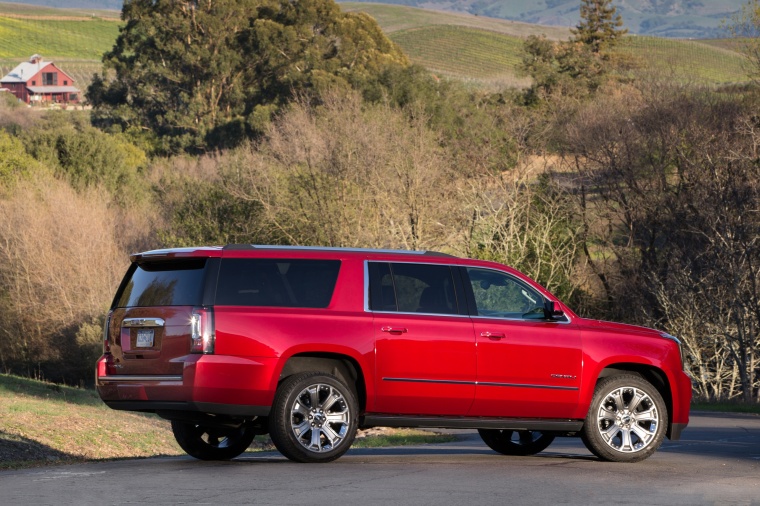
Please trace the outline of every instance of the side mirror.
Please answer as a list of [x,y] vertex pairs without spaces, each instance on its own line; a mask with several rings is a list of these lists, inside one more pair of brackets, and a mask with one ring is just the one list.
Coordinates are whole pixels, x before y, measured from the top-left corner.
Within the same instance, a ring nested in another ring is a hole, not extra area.
[[544,307],[544,318],[548,320],[552,320],[563,317],[565,313],[560,309],[555,308],[555,301],[545,300]]

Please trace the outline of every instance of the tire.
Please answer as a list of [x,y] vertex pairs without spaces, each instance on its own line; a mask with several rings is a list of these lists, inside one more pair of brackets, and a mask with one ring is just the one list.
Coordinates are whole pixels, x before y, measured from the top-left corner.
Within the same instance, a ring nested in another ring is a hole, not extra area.
[[317,372],[306,372],[290,376],[278,387],[270,415],[270,436],[275,446],[284,456],[293,461],[305,463],[329,462],[341,457],[350,447],[357,431],[358,406],[355,395],[349,387],[335,376]]
[[546,449],[553,441],[556,436],[536,431],[531,431],[523,430],[519,431],[492,429],[479,429],[478,431],[483,441],[492,449],[497,452],[505,455],[522,456],[534,455]]
[[668,417],[667,408],[658,390],[650,383],[638,376],[628,374],[604,378],[598,384],[581,433],[581,438],[588,449],[601,460],[617,462],[638,462],[651,456],[663,442],[667,429]]
[[242,427],[236,428],[214,428],[176,420],[171,422],[172,429],[175,438],[180,447],[188,454],[198,459],[210,461],[215,460],[229,460],[243,453],[251,444],[255,436],[255,431],[251,428]]

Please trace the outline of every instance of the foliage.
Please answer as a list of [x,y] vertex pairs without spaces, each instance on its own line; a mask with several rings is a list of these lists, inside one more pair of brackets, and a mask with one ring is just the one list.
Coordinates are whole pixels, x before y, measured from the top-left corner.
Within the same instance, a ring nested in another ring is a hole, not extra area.
[[180,174],[173,177],[164,176],[156,188],[156,196],[162,205],[166,220],[166,226],[159,232],[159,240],[164,244],[178,247],[216,244],[217,245],[268,242],[261,228],[261,207],[257,202],[240,198],[227,190],[227,176],[207,172],[206,177],[190,177]]
[[29,174],[35,172],[34,167],[39,165],[34,158],[29,155],[26,151],[23,144],[20,140],[3,130],[0,130],[0,196],[6,191],[14,186],[15,182],[20,178],[29,176]]
[[611,5],[611,0],[581,0],[580,11],[580,22],[572,32],[574,36],[573,40],[588,48],[593,54],[606,54],[628,30],[622,29],[623,23],[622,17],[616,12],[616,7]]
[[117,220],[115,210],[108,206],[108,198],[101,189],[94,188],[77,193],[68,184],[38,172],[33,180],[19,182],[12,196],[0,200],[0,212],[4,218],[0,223],[0,317],[4,323],[0,330],[0,362],[5,370],[23,371],[28,374],[46,363],[45,373],[50,379],[76,381],[91,376],[79,376],[83,372],[70,359],[76,355],[75,335],[81,326],[104,313],[126,263],[126,255],[121,251],[115,238]]
[[119,135],[104,133],[86,124],[86,117],[72,117],[66,112],[50,113],[45,120],[20,134],[28,153],[41,163],[53,169],[58,176],[67,180],[74,188],[81,190],[101,185],[111,192],[120,203],[125,204],[127,200],[139,200],[144,191],[145,186],[140,176],[147,164],[147,158],[145,153]]
[[748,75],[756,82],[760,81],[760,0],[747,0],[740,11],[733,15],[727,27],[732,36],[738,40],[740,48],[746,59],[746,66]]
[[88,90],[88,98],[95,108],[94,123],[102,127],[145,128],[154,131],[166,152],[200,152],[236,145],[264,128],[274,113],[296,94],[335,85],[361,86],[389,65],[406,65],[406,58],[383,34],[374,21],[365,14],[343,13],[332,0],[293,2],[282,0],[222,0],[213,2],[126,0],[123,12],[125,24],[112,50],[104,56],[104,68],[115,72],[116,79],[111,80],[104,76],[94,80]]
[[239,152],[226,169],[240,175],[239,179],[229,179],[228,190],[241,198],[259,202],[263,209],[263,215],[283,240],[293,244],[382,247],[416,249],[424,248],[437,249],[447,244],[447,209],[439,203],[448,201],[451,185],[450,169],[434,136],[426,127],[425,118],[408,119],[404,114],[385,105],[364,105],[357,93],[337,90],[322,95],[323,106],[315,107],[303,100],[295,103],[270,129],[265,139],[254,149]]
[[572,154],[579,179],[586,182],[579,195],[584,218],[584,246],[590,265],[607,300],[610,313],[620,319],[665,327],[683,338],[699,394],[706,398],[741,397],[747,402],[754,397],[760,378],[757,359],[760,349],[760,295],[756,281],[760,275],[760,222],[756,211],[760,197],[760,178],[755,147],[760,135],[751,102],[709,93],[703,94],[656,81],[630,91],[628,100],[603,99],[582,107],[576,119],[566,126],[565,149]]
[[582,0],[580,9],[581,21],[573,31],[574,37],[568,41],[551,42],[544,36],[529,36],[525,43],[522,63],[519,69],[532,78],[533,83],[526,93],[526,103],[535,104],[553,95],[569,96],[582,98],[594,93],[606,80],[613,67],[610,51],[619,39],[626,31],[618,29],[622,24],[622,20],[608,0]]

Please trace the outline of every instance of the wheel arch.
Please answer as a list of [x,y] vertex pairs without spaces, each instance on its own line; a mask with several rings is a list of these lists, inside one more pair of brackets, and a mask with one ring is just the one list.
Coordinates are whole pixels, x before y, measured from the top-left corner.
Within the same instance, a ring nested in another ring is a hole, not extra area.
[[657,389],[666,405],[668,413],[668,425],[666,436],[670,439],[673,422],[673,400],[671,386],[667,376],[663,370],[655,366],[651,365],[636,363],[617,363],[605,366],[600,372],[596,380],[594,387],[604,378],[626,374],[633,374],[637,375],[651,384]]
[[305,372],[321,372],[335,376],[354,389],[360,411],[365,411],[367,399],[367,387],[362,369],[358,361],[349,356],[338,353],[324,352],[303,352],[295,354],[287,359],[279,375],[278,384],[294,374]]

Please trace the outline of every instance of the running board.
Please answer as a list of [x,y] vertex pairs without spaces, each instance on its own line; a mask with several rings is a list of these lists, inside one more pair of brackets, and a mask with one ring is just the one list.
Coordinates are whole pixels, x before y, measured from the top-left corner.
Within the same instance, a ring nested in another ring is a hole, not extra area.
[[387,427],[417,427],[463,429],[500,429],[571,433],[581,431],[583,424],[583,420],[560,419],[562,420],[547,419],[504,418],[448,417],[410,417],[390,415],[365,415],[360,422],[360,427],[382,426]]

